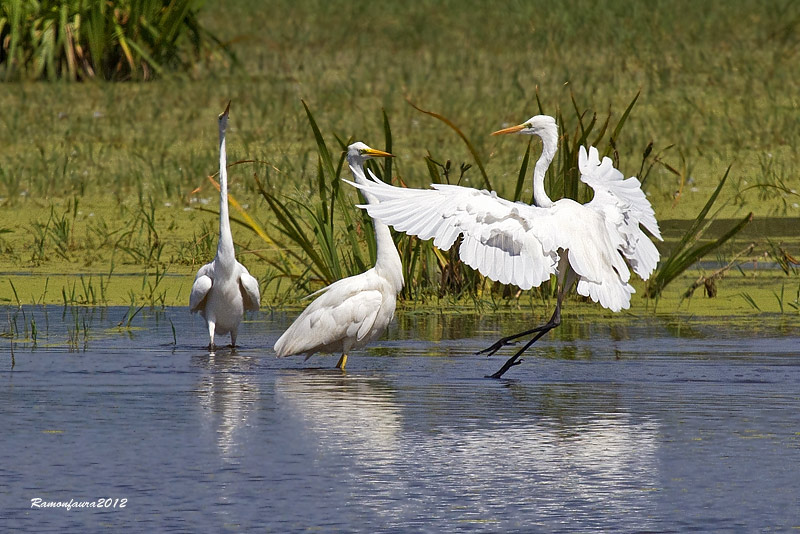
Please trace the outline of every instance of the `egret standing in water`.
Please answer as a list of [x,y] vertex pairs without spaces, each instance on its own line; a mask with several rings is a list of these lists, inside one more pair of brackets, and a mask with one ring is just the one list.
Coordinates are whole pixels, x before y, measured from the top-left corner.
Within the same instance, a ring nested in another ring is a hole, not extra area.
[[[373,220],[377,257],[375,266],[364,273],[339,280],[313,294],[318,296],[301,314],[276,342],[274,348],[278,357],[305,354],[307,359],[316,352],[342,353],[336,367],[344,370],[349,352],[364,346],[381,335],[393,317],[396,305],[396,296],[402,289],[404,283],[400,257],[391,236],[389,228],[378,220]],[[374,149],[361,142],[355,142],[348,147],[346,159],[357,184],[367,184],[363,168],[364,161],[376,157],[393,157],[389,153]],[[369,204],[377,201],[367,191],[364,195]]]
[[557,273],[558,291],[555,311],[547,323],[501,339],[482,353],[492,354],[515,339],[528,335],[534,336],[491,377],[500,378],[537,339],[560,324],[562,300],[567,292],[577,280],[577,292],[615,312],[629,307],[634,288],[629,284],[630,274],[625,258],[639,276],[646,280],[655,268],[660,255],[640,225],[657,238],[661,238],[653,210],[636,177],[625,179],[608,158],[600,159],[596,148],[580,148],[579,161],[580,179],[594,190],[594,198],[588,204],[581,204],[571,199],[551,200],[544,189],[545,174],[558,149],[558,130],[555,120],[551,116],[538,115],[519,125],[498,131],[492,135],[517,133],[539,136],[542,141],[542,153],[535,166],[533,174],[534,205],[508,201],[491,192],[453,185],[437,184],[426,190],[395,187],[375,179],[356,186],[380,201],[363,206],[371,216],[392,226],[397,230],[426,239],[433,238],[436,247],[447,251],[458,237],[463,236],[459,251],[461,260],[491,279],[506,284],[513,284],[524,290],[538,286]]
[[214,260],[199,269],[192,287],[190,298],[190,309],[192,313],[200,312],[207,322],[210,342],[209,351],[215,348],[215,334],[222,335],[231,334],[231,346],[235,348],[238,328],[245,310],[259,310],[260,296],[258,282],[235,257],[234,245],[230,227],[228,204],[225,131],[227,126],[230,102],[223,113],[219,115],[220,163],[219,179],[220,185],[220,218],[218,248]]

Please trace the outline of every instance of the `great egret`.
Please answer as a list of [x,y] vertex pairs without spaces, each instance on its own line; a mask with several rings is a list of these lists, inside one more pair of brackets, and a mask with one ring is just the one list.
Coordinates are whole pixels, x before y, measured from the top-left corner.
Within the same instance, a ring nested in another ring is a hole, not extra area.
[[[336,367],[345,370],[348,352],[362,347],[382,334],[394,315],[397,294],[404,285],[401,261],[388,227],[377,220],[373,220],[377,252],[376,265],[366,272],[340,280],[316,292],[312,296],[319,295],[301,314],[276,342],[274,348],[279,358],[304,353],[307,359],[316,352],[342,352]],[[362,167],[365,161],[374,157],[393,157],[389,153],[373,149],[360,141],[348,146],[347,161],[357,184],[366,184],[367,180]],[[368,191],[364,193],[368,203],[377,202]]]
[[455,185],[435,184],[428,190],[395,187],[376,179],[356,186],[380,201],[363,206],[371,216],[392,226],[397,230],[426,239],[434,238],[434,245],[441,249],[448,250],[459,235],[463,236],[459,251],[461,260],[493,280],[527,289],[549,280],[552,274],[557,274],[559,284],[556,307],[551,319],[545,324],[502,339],[481,353],[492,354],[512,341],[525,335],[536,334],[491,377],[500,378],[532,344],[548,331],[560,324],[562,300],[567,290],[577,281],[577,292],[615,312],[629,307],[633,287],[629,284],[630,272],[623,257],[629,261],[634,271],[644,279],[648,278],[658,262],[659,252],[641,228],[640,223],[656,238],[661,238],[653,210],[636,177],[625,179],[608,158],[600,159],[596,148],[580,148],[579,161],[580,179],[594,190],[594,199],[585,205],[566,198],[553,202],[544,189],[545,174],[558,149],[558,130],[554,117],[538,115],[519,125],[497,131],[493,135],[516,133],[540,136],[543,147],[533,173],[534,205],[501,199],[495,193]]
[[213,351],[215,334],[223,335],[231,333],[231,346],[235,347],[238,327],[245,310],[259,310],[260,294],[257,281],[235,257],[234,245],[230,227],[228,204],[225,131],[227,126],[230,102],[223,113],[219,115],[220,163],[219,179],[220,185],[220,218],[218,248],[214,261],[204,265],[198,270],[190,295],[190,313],[200,312],[207,322],[210,341],[208,349]]

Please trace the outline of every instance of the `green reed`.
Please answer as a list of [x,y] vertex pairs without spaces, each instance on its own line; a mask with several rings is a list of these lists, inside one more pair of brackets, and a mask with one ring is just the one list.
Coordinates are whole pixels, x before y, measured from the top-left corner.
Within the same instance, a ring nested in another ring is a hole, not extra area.
[[692,265],[707,255],[713,252],[741,231],[753,218],[752,212],[747,215],[739,222],[726,231],[722,236],[710,242],[700,243],[700,239],[711,222],[707,219],[707,215],[717,199],[730,173],[729,166],[717,187],[681,239],[666,258],[662,258],[653,276],[648,280],[645,295],[650,298],[658,298],[667,285]]
[[[358,196],[341,187],[333,204],[340,141],[351,136],[374,142],[387,134],[375,114],[382,109],[391,120],[391,152],[398,156],[385,172],[395,182],[423,188],[436,178],[486,188],[476,154],[491,185],[504,198],[530,200],[530,167],[539,146],[489,138],[488,134],[506,122],[518,122],[542,110],[559,118],[563,148],[546,179],[553,196],[588,195],[573,173],[576,144],[587,131],[586,143],[599,143],[626,175],[639,175],[660,219],[695,219],[730,161],[737,171],[719,193],[720,199],[738,195],[717,217],[742,219],[743,214],[797,216],[798,152],[790,140],[800,138],[800,116],[791,89],[800,83],[796,63],[800,6],[795,1],[772,5],[737,0],[712,6],[686,0],[645,6],[633,0],[547,4],[540,0],[495,5],[474,0],[443,0],[385,5],[379,10],[363,10],[359,4],[340,0],[277,0],[267,9],[254,0],[231,0],[198,10],[198,23],[225,42],[241,62],[197,60],[187,74],[164,75],[149,83],[12,83],[0,92],[0,142],[4,156],[0,164],[3,270],[29,269],[106,272],[105,265],[116,262],[120,271],[141,273],[159,263],[190,277],[197,265],[213,258],[216,221],[191,200],[207,200],[208,190],[190,195],[216,167],[216,115],[230,98],[235,106],[229,149],[231,160],[253,159],[270,163],[252,167],[264,188],[294,216],[313,248],[344,275],[370,265],[369,222],[352,207]],[[231,192],[257,221],[289,247],[281,251],[234,226],[237,248],[260,259],[247,266],[279,293],[301,293],[320,286],[332,274],[302,272],[308,254],[277,231],[276,215],[252,178],[231,181]],[[397,237],[409,283],[404,298],[436,298],[445,258],[427,244]],[[323,127],[333,169],[321,159],[301,97]],[[443,123],[410,107],[406,99],[455,123],[472,147]],[[74,196],[84,214],[68,215],[55,234],[51,232]],[[312,215],[296,203],[313,195],[312,213],[320,219],[318,234],[308,223]],[[634,95],[642,93],[617,136],[613,132]],[[338,243],[339,259],[324,251],[326,239]],[[152,198],[153,226],[140,211],[140,197],[147,212]],[[324,175],[325,208],[319,199],[319,169]],[[124,291],[115,283],[109,300],[119,303]],[[22,4],[5,1],[0,10]],[[354,231],[346,233],[348,215]],[[348,132],[340,138],[327,132]]]
[[212,43],[222,50],[221,43],[199,23],[197,13],[200,3],[195,0],[174,0],[170,2],[159,0],[127,0],[111,3],[99,0],[86,1],[72,0],[45,0],[38,2],[8,0],[0,4],[0,78],[6,81],[18,79],[66,79],[74,81],[95,78],[110,80],[149,79],[170,69],[188,69]]

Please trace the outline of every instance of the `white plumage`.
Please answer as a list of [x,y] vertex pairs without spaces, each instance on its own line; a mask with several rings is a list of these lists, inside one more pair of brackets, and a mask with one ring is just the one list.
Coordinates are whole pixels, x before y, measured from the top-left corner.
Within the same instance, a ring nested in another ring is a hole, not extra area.
[[579,149],[579,166],[582,180],[595,191],[592,202],[582,204],[566,198],[553,202],[544,189],[545,173],[557,151],[558,130],[553,117],[538,115],[520,125],[500,130],[494,134],[518,133],[536,135],[542,139],[542,153],[534,169],[534,205],[500,199],[496,193],[459,186],[436,184],[425,190],[394,187],[373,177],[364,184],[353,184],[381,201],[363,206],[371,216],[407,233],[425,239],[433,238],[436,247],[447,250],[462,235],[459,256],[466,264],[493,280],[527,289],[538,286],[557,273],[561,287],[554,317],[548,324],[502,340],[486,350],[493,353],[511,340],[526,334],[545,332],[560,323],[560,307],[564,292],[577,279],[577,292],[613,311],[629,308],[634,288],[629,284],[630,274],[625,257],[639,276],[647,280],[658,262],[660,254],[639,225],[661,240],[654,213],[636,178],[625,179],[608,157],[600,161],[596,148]]
[[230,102],[219,118],[220,158],[220,219],[218,247],[216,255],[212,262],[204,265],[198,270],[190,295],[190,313],[200,312],[207,322],[209,337],[209,349],[213,350],[215,346],[215,334],[222,335],[231,334],[231,345],[235,346],[239,326],[245,310],[259,310],[260,296],[258,282],[241,263],[236,260],[228,213],[226,154],[225,134],[228,118]]
[[[374,219],[377,254],[376,266],[363,273],[337,281],[312,295],[319,295],[300,315],[275,343],[274,349],[279,357],[301,354],[305,354],[307,358],[317,352],[342,354],[337,366],[344,370],[349,352],[364,346],[381,335],[393,317],[396,305],[396,296],[403,286],[402,265],[388,227]],[[362,166],[366,160],[376,156],[391,157],[388,153],[373,149],[359,142],[348,146],[347,160],[356,182],[360,184],[367,183]],[[369,203],[377,201],[369,193],[364,194]]]
[[[434,238],[434,246],[444,250],[449,249],[460,235],[464,236],[459,249],[461,260],[493,280],[514,284],[525,290],[539,285],[555,273],[558,260],[554,239],[549,235],[557,224],[546,210],[521,203],[516,203],[497,197],[495,193],[458,186],[439,184],[432,185],[433,189],[427,190],[394,187],[373,177],[367,185],[353,184],[377,198],[381,202],[363,206],[371,216],[387,223],[397,230],[426,239]],[[540,217],[539,225],[531,225],[531,219]]]

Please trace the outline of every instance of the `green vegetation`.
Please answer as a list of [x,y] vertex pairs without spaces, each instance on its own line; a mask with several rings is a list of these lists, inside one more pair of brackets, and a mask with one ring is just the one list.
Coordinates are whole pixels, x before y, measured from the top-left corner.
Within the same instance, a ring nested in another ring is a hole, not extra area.
[[[245,161],[230,168],[231,194],[243,206],[233,231],[241,261],[263,282],[265,305],[304,304],[297,299],[332,279],[362,270],[372,256],[368,219],[353,207],[359,197],[352,188],[340,186],[342,146],[357,138],[399,156],[382,173],[412,187],[445,180],[484,188],[487,182],[503,196],[530,200],[530,161],[538,157],[538,143],[488,137],[489,132],[542,111],[557,117],[566,140],[547,184],[554,197],[587,195],[566,179],[577,144],[586,140],[612,156],[625,174],[641,176],[668,241],[659,247],[666,258],[680,243],[712,195],[717,199],[716,220],[731,220],[716,232],[713,223],[700,241],[683,243],[692,250],[718,239],[751,211],[755,220],[714,252],[724,264],[753,241],[757,246],[740,262],[798,257],[798,232],[776,233],[759,220],[800,217],[798,150],[800,111],[791,88],[798,85],[800,7],[790,1],[777,7],[738,0],[714,6],[685,1],[661,5],[635,2],[502,3],[445,0],[365,6],[337,0],[259,2],[240,0],[206,6],[197,14],[197,24],[222,39],[239,61],[215,58],[183,74],[172,74],[144,84],[18,82],[4,85],[0,97],[0,211],[0,272],[32,272],[32,277],[10,275],[22,302],[146,305],[185,304],[194,271],[213,256],[216,246],[216,191],[206,178],[217,170],[216,116],[232,98],[229,159]],[[409,283],[403,296],[409,302],[469,302],[526,307],[549,297],[549,288],[523,295],[494,287],[459,265],[454,254],[435,251],[429,244],[397,237]],[[715,305],[753,310],[745,294],[760,308],[797,313],[790,303],[800,283],[790,261],[788,274],[730,269],[738,283],[723,281]],[[697,275],[683,273],[658,300],[659,310],[678,303]],[[9,281],[0,279],[0,301],[16,302]],[[407,104],[406,98],[420,108],[447,118],[460,132]],[[768,289],[744,286],[744,280],[768,281]],[[727,181],[714,194],[728,165]],[[633,306],[654,305],[636,297]]]
[[8,0],[0,4],[0,78],[6,81],[22,79],[59,79],[80,80],[94,78],[109,80],[148,79],[169,69],[191,67],[210,44],[219,42],[199,25],[196,14],[196,0],[127,0],[112,2],[100,0]]

